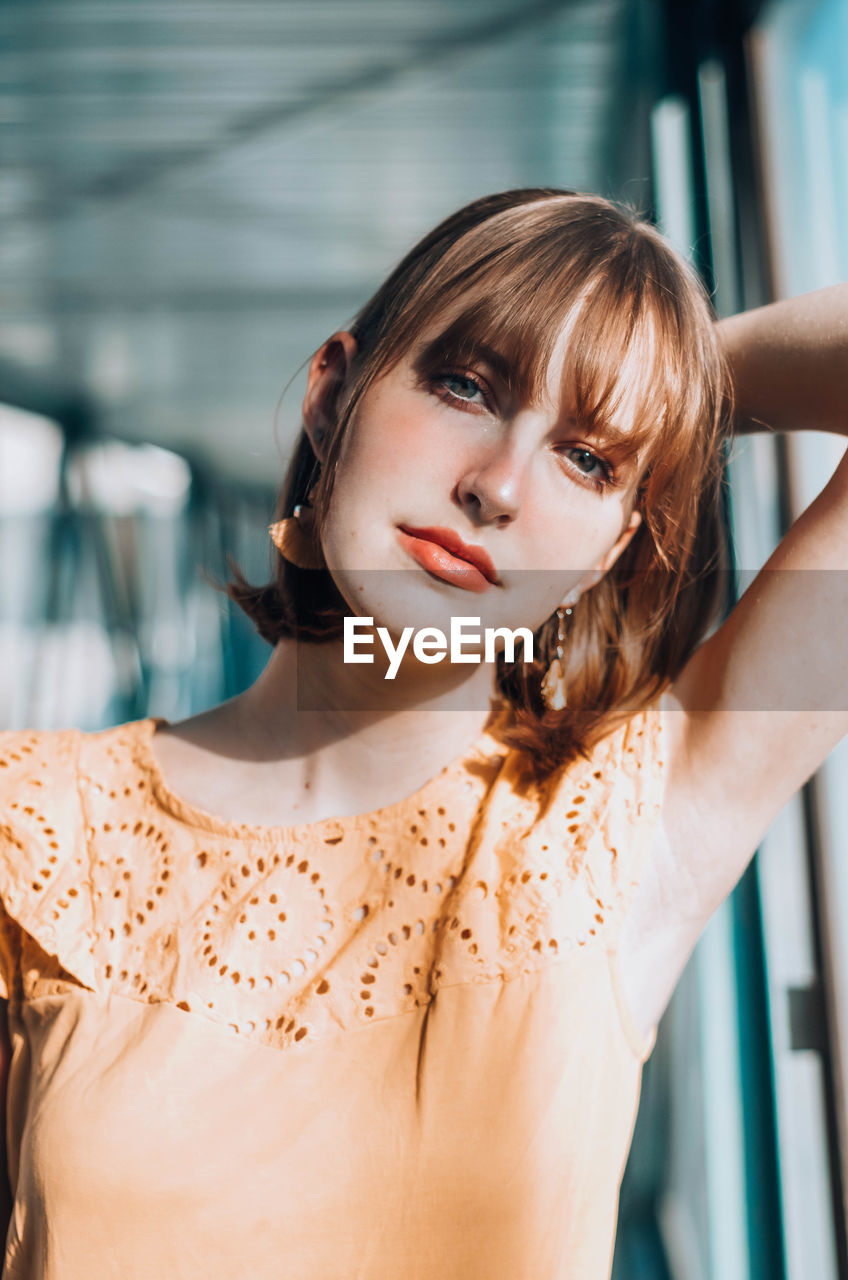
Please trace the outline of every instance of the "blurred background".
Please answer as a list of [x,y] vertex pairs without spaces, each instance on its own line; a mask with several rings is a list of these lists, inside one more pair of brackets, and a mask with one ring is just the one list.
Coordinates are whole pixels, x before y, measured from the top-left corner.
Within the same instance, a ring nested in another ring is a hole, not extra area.
[[[343,325],[418,235],[468,199],[502,188],[548,184],[602,192],[648,212],[705,276],[721,315],[848,278],[848,0],[694,0],[239,0],[4,0],[0,23],[0,726],[96,728],[148,713],[178,719],[242,689],[269,652],[212,587],[231,555],[258,581],[271,566],[266,528],[298,419],[303,364],[326,335]],[[844,1203],[848,1177],[848,912],[848,755],[839,752],[774,824],[753,867],[705,935],[676,994],[645,1075],[642,1106],[622,1196],[615,1280],[824,1280],[848,1276]],[[823,485],[839,453],[838,443],[809,434],[802,440],[749,439],[729,459],[732,527],[740,570],[759,568],[787,523]]]

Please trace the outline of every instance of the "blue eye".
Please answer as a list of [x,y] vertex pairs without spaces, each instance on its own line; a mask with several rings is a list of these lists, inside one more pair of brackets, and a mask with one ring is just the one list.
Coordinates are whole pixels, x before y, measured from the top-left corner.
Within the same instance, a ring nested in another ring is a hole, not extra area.
[[479,383],[472,377],[455,373],[448,372],[439,376],[438,381],[451,397],[469,403],[475,403],[475,396],[483,397],[483,390]]

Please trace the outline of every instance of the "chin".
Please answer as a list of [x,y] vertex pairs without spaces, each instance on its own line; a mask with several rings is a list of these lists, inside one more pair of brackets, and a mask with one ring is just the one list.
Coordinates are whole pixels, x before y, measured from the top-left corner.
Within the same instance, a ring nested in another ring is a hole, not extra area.
[[333,577],[339,591],[349,606],[351,615],[374,618],[374,626],[385,626],[392,635],[400,635],[404,628],[411,626],[416,631],[426,627],[436,627],[444,631],[449,631],[451,617],[460,615],[479,617],[485,612],[480,595],[457,588],[428,577],[420,571],[403,569],[357,571],[333,570]]

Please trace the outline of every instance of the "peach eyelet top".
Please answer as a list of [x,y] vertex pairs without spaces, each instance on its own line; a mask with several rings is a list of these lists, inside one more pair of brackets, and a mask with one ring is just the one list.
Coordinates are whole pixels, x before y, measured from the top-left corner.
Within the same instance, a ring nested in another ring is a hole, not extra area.
[[619,993],[615,943],[657,818],[661,791],[660,716],[655,703],[539,788],[531,783],[524,759],[486,731],[472,749],[407,799],[373,813],[278,829],[238,826],[186,805],[163,783],[151,749],[151,718],[92,735],[73,731],[0,733],[0,960],[13,1050],[8,1096],[8,1157],[14,1204],[5,1253],[4,1280],[206,1280],[216,1276],[293,1280],[605,1280],[610,1268],[620,1181],[637,1107],[641,1066],[652,1045],[640,1042]]

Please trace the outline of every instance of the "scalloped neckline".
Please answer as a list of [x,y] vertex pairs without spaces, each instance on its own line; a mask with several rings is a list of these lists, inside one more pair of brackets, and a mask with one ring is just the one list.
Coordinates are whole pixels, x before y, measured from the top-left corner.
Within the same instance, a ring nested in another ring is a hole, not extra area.
[[473,761],[490,760],[496,754],[504,761],[507,750],[492,733],[492,728],[502,713],[503,708],[494,708],[478,737],[461,753],[413,792],[399,800],[379,808],[356,814],[331,816],[311,822],[277,825],[241,823],[230,820],[183,799],[166,781],[152,745],[157,728],[171,723],[167,718],[151,716],[135,722],[135,759],[148,777],[152,792],[160,808],[187,825],[231,838],[276,842],[308,833],[318,838],[329,833],[338,834],[346,829],[381,823],[411,806],[419,807],[431,790],[453,775],[460,776]]

